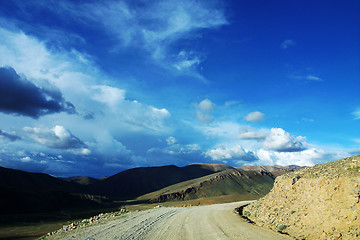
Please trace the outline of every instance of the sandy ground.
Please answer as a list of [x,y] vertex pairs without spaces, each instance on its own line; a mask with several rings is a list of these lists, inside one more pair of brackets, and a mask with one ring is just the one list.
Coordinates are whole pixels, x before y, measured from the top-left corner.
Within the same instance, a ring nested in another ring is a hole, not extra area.
[[224,239],[247,239],[262,240],[271,239],[278,240],[291,238],[248,223],[235,213],[234,209],[249,202],[240,202],[192,207],[161,207],[144,211],[129,213],[121,217],[102,224],[98,224],[82,229],[78,229],[47,238],[48,239],[77,239],[81,240],[91,238],[96,240],[123,239],[167,239],[208,240],[215,239],[219,240]]

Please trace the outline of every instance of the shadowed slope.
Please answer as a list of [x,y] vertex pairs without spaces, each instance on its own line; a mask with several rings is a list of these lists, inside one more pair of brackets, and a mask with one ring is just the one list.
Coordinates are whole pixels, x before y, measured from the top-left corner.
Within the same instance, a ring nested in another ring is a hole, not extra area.
[[65,178],[63,179],[69,182],[78,184],[83,186],[87,186],[98,182],[102,180],[86,176],[74,176],[76,177],[71,177]]
[[39,173],[34,173],[17,170],[0,167],[0,187],[7,189],[16,189],[17,191],[32,192],[53,192],[57,191],[74,192],[80,192],[84,190],[80,187],[70,183],[64,180],[51,176],[47,174]]
[[[192,199],[200,197],[217,196],[232,194],[237,189],[238,193],[245,189],[251,193],[251,189],[244,187],[253,184],[261,185],[264,181],[268,184],[268,180],[260,179],[258,183],[254,181],[255,176],[262,176],[264,171],[262,170],[254,172],[253,178],[249,183],[245,183],[243,179],[239,182],[236,176],[229,174],[231,171],[240,173],[245,176],[251,176],[241,169],[237,170],[231,166],[220,164],[202,164],[198,163],[183,167],[178,167],[173,165],[158,167],[147,167],[130,169],[109,177],[102,180],[88,177],[74,177],[66,179],[56,178],[46,174],[40,173],[32,173],[0,167],[0,189],[2,196],[0,200],[0,209],[2,213],[11,212],[29,212],[50,211],[57,210],[69,207],[80,207],[108,200],[101,196],[107,196],[112,200],[124,200],[133,199],[145,194],[179,183],[202,177],[209,176],[203,179],[180,184],[176,191],[171,188],[171,192],[180,192],[189,188],[188,185],[195,184],[196,189],[196,194],[186,194],[186,198]],[[223,181],[214,181],[217,175],[220,178],[224,177]],[[212,176],[207,175],[224,172],[225,173]],[[201,190],[196,186],[201,183]],[[228,175],[224,174],[228,171]]]
[[49,175],[40,173],[32,173],[0,167],[0,190],[1,194],[0,203],[0,212],[3,214],[7,213],[26,212],[35,212],[59,210],[65,207],[73,207],[89,205],[89,204],[94,204],[91,200],[82,199],[78,194],[84,193],[84,189],[80,186],[68,182],[58,178],[53,177]]
[[94,193],[104,195],[121,200],[132,199],[149,192],[155,191],[170,185],[192,179],[208,175],[214,173],[214,170],[197,165],[191,165],[184,167],[179,167],[172,165],[168,165],[170,166],[138,168],[131,169],[121,172],[95,184],[91,185],[89,189]]

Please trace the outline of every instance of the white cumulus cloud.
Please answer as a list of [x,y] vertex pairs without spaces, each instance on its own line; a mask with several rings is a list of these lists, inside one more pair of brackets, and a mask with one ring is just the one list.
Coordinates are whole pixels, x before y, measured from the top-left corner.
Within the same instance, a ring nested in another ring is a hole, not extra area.
[[70,131],[62,126],[58,125],[50,129],[49,128],[45,128],[33,127],[35,128],[27,127],[23,127],[23,131],[28,134],[28,136],[37,142],[48,147],[53,148],[63,149],[82,148],[86,146],[82,141],[73,135],[72,135]]
[[261,149],[257,151],[257,155],[260,159],[258,163],[260,165],[280,165],[284,166],[291,165],[306,166],[310,166],[316,163],[322,163],[336,160],[351,156],[348,153],[343,151],[326,151],[322,149],[314,148],[310,148],[305,150],[297,152],[282,152],[270,151],[265,149]]
[[265,140],[263,144],[264,148],[277,151],[280,152],[295,152],[304,150],[306,147],[306,141],[305,143],[306,138],[301,136],[295,137],[291,135],[287,132],[280,128],[271,128],[270,131],[269,135],[265,138]]
[[245,116],[245,120],[251,122],[257,122],[264,121],[265,117],[265,114],[261,112],[257,111],[249,113]]
[[205,123],[209,123],[213,121],[214,120],[214,116],[213,118],[212,114],[214,112],[215,104],[213,103],[208,99],[205,99],[196,105],[196,110],[197,120],[200,122]]
[[256,155],[252,152],[244,149],[243,147],[239,145],[235,145],[231,147],[229,147],[222,145],[218,145],[215,149],[211,149],[206,152],[205,151],[205,155],[213,159],[214,160],[227,160],[248,161],[253,161],[257,160],[257,159]]
[[114,106],[120,101],[121,101],[125,99],[125,90],[116,88],[104,85],[98,85],[96,86],[92,86],[91,89],[93,94],[92,98],[97,101],[108,104],[110,106]]

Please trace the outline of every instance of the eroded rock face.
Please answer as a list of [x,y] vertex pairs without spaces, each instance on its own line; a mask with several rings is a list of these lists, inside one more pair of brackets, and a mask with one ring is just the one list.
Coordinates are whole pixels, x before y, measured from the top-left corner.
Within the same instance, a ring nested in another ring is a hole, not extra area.
[[244,208],[243,213],[252,221],[259,225],[267,227],[277,231],[283,232],[300,239],[360,239],[360,155],[312,167],[305,168],[276,178],[274,186],[268,195]]
[[150,202],[154,203],[158,203],[167,201],[176,200],[184,200],[188,195],[195,194],[197,190],[196,188],[192,187],[191,188],[187,188],[186,190],[179,192],[171,193],[162,195],[155,199],[150,200]]

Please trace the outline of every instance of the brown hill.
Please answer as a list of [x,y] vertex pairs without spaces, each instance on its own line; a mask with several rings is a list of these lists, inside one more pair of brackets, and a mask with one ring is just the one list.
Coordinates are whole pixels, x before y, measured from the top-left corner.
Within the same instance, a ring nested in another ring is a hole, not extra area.
[[219,172],[224,171],[230,169],[234,169],[234,167],[228,165],[222,164],[212,164],[198,163],[194,163],[187,166],[195,166],[199,167],[203,169],[209,170],[215,173],[215,172]]
[[[108,201],[101,196],[107,196],[112,200],[123,200],[135,198],[147,193],[155,191],[174,184],[205,176],[219,172],[231,170],[237,170],[233,167],[221,164],[201,164],[197,163],[184,167],[171,166],[140,168],[130,169],[119,173],[110,177],[100,179],[96,179],[88,177],[72,177],[65,180],[41,173],[32,173],[0,167],[0,190],[1,194],[0,203],[0,213],[32,212],[53,211],[65,208],[91,206],[99,202]],[[204,192],[204,186],[207,184],[203,184],[202,190],[192,197],[200,196],[200,192]],[[220,189],[220,182],[212,185],[216,189]],[[227,191],[222,194],[229,194]]]
[[80,196],[85,190],[79,186],[46,174],[38,173],[32,173],[0,167],[0,190],[1,194],[0,203],[0,213],[3,214],[8,213],[52,211],[59,210],[65,208],[91,205],[95,203]]
[[89,186],[89,190],[94,194],[103,195],[116,199],[123,200],[132,199],[147,193],[152,192],[173,184],[204,176],[214,173],[216,170],[196,164],[183,167],[178,167],[173,165],[158,167],[145,167],[130,169],[119,173]]
[[50,176],[51,175],[40,173],[34,173],[0,167],[0,187],[4,189],[16,190],[22,192],[54,192],[58,191],[69,192],[76,192],[78,193],[84,190],[80,187],[58,178]]
[[64,178],[66,181],[78,184],[82,186],[87,186],[98,182],[105,178],[98,179],[86,176],[76,176],[72,177]]
[[237,169],[241,169],[247,171],[256,171],[260,172],[263,171],[270,172],[275,176],[279,176],[292,171],[302,168],[301,166],[293,165],[285,166],[275,165],[273,166],[252,166],[234,167]]
[[[150,193],[171,185],[219,172],[230,170],[237,170],[236,168],[223,164],[213,164],[195,163],[184,167],[178,167],[174,165],[155,167],[145,167],[130,169],[109,177],[99,182],[89,185],[89,191],[94,194],[99,195],[104,195],[110,198],[121,200],[133,199],[145,194]],[[275,176],[282,174],[286,172],[292,171],[293,167],[283,167],[279,166],[273,169]],[[265,170],[259,171],[260,176],[262,172],[270,172]]]
[[202,177],[175,184],[151,193],[146,194],[138,198],[140,200],[148,200],[151,202],[160,202],[176,200],[185,200],[223,196],[225,195],[232,196],[232,199],[236,198],[251,199],[256,199],[268,193],[272,187],[275,177],[269,172],[245,171],[240,169],[240,170],[230,167],[229,169]]
[[251,204],[243,209],[243,215],[247,216],[249,219],[259,225],[268,227],[274,230],[283,232],[300,239],[356,239],[360,237],[360,155],[311,167],[307,167],[291,173],[283,175],[277,178],[274,186],[270,193],[258,201]]

